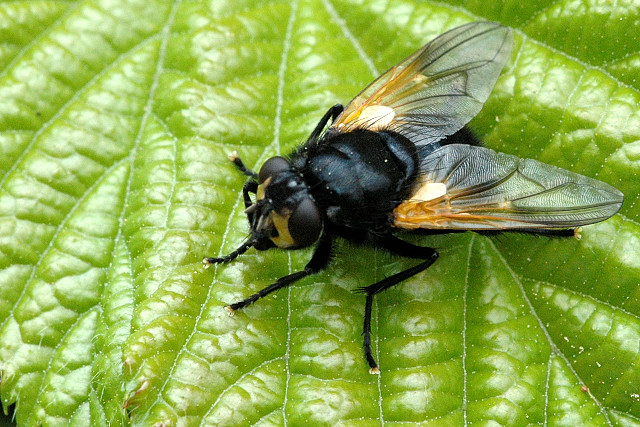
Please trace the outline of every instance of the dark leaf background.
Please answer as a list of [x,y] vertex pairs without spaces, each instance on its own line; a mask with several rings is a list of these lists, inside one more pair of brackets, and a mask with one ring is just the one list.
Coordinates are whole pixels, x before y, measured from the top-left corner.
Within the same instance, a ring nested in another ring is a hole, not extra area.
[[[0,7],[0,395],[6,412],[13,403],[19,425],[392,425],[410,422],[447,426],[472,423],[510,425],[640,425],[640,237],[637,175],[640,163],[640,8],[636,0],[482,1],[355,0],[211,1],[112,0],[74,1],[1,1]],[[203,270],[202,256],[226,254],[240,244],[248,231],[239,193],[244,179],[226,158],[234,149],[255,169],[270,156],[286,153],[302,141],[330,105],[346,102],[378,74],[442,32],[467,22],[486,19],[515,28],[514,52],[484,109],[471,125],[489,147],[553,164],[608,182],[626,194],[623,210],[607,222],[583,228],[580,240],[513,235],[402,236],[414,242],[438,248],[442,256],[432,268],[377,297],[374,309],[374,350],[383,373],[370,376],[360,348],[364,297],[352,291],[416,263],[380,251],[339,243],[333,267],[229,317],[221,308],[304,266],[311,251],[248,253],[231,264]]]

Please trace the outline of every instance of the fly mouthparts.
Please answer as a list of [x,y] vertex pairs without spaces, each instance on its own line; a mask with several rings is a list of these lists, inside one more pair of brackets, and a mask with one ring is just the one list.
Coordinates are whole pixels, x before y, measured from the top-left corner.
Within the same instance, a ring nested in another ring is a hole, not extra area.
[[268,216],[262,215],[258,218],[258,222],[256,226],[256,230],[260,232],[262,232],[266,227],[268,219]]
[[258,203],[257,203],[252,204],[252,205],[245,209],[245,214],[250,214],[256,211],[257,211],[258,207]]

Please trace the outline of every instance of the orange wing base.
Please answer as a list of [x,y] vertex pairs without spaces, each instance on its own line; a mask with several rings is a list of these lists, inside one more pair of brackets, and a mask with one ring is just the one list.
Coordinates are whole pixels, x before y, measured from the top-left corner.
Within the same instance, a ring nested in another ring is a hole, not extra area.
[[[472,230],[500,230],[520,228],[549,228],[538,224],[511,218],[504,214],[508,210],[506,206],[494,207],[484,206],[481,212],[468,212],[452,209],[445,196],[435,200],[426,201],[410,199],[397,206],[393,212],[393,227],[411,230],[420,229],[431,229]],[[501,210],[504,215],[499,215]]]

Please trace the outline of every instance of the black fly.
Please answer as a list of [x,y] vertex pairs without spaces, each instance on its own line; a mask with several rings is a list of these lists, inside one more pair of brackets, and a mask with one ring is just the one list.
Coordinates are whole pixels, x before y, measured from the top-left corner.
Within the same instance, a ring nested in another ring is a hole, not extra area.
[[226,307],[232,312],[326,267],[331,259],[333,238],[340,237],[356,242],[372,243],[394,254],[421,260],[415,266],[360,289],[366,296],[364,324],[364,353],[372,374],[380,372],[370,348],[371,314],[374,295],[428,268],[439,257],[435,249],[410,244],[392,234],[399,229],[421,229],[433,234],[469,230],[475,231],[512,230],[563,235],[572,234],[577,227],[605,220],[615,214],[623,203],[623,194],[605,183],[529,159],[522,159],[481,147],[465,126],[481,109],[510,55],[514,37],[509,29],[494,23],[477,22],[458,27],[440,36],[379,77],[351,101],[346,108],[336,104],[324,115],[306,142],[289,156],[268,158],[257,174],[246,168],[237,155],[231,158],[239,169],[251,179],[243,186],[243,196],[251,232],[250,238],[234,251],[220,258],[204,258],[205,265],[231,261],[252,247],[262,251],[274,247],[293,249],[316,245],[315,252],[304,270],[282,277],[257,293]]

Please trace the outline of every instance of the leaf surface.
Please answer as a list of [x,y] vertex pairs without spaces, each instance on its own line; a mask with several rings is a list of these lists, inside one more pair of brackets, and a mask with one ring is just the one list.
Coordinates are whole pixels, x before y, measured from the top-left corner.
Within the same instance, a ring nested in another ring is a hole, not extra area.
[[[630,0],[607,4],[587,0],[520,2],[381,0],[208,1],[102,0],[81,2],[41,0],[0,2],[0,253],[0,396],[6,412],[13,403],[19,425],[283,425],[374,425],[413,422],[442,426],[476,423],[571,425],[640,425],[640,228],[639,224],[640,80],[638,5]],[[244,178],[226,158],[234,149],[255,170],[270,156],[288,153],[306,137],[329,106],[347,102],[373,78],[442,32],[479,18],[498,21],[515,29],[515,49],[488,102],[470,125],[489,147],[552,164],[608,182],[626,194],[622,211],[606,222],[582,228],[581,240],[506,234],[490,237],[468,233],[446,236],[401,235],[414,243],[438,248],[441,257],[430,269],[377,296],[373,313],[374,354],[382,369],[380,376],[369,376],[362,352],[363,296],[352,291],[415,264],[374,249],[339,242],[332,266],[229,317],[222,308],[305,266],[312,250],[249,252],[232,263],[204,270],[200,259],[230,253],[248,233],[240,192]]]

